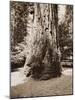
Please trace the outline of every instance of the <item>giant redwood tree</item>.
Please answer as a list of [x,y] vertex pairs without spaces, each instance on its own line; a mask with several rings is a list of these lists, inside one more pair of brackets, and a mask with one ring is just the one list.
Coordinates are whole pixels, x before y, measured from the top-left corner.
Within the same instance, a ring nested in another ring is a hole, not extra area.
[[47,4],[31,3],[27,8],[28,12],[27,19],[27,35],[26,39],[27,45],[27,50],[26,59],[24,67],[24,72],[27,77],[30,76],[36,79],[48,79],[54,77],[60,76],[61,74],[60,57],[60,51],[59,42],[58,25],[58,7],[55,3],[55,5],[51,4]]

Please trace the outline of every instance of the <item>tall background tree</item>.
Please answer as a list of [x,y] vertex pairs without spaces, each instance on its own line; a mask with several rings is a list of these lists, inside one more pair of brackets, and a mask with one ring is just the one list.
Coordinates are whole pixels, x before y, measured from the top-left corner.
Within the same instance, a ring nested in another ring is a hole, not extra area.
[[67,60],[72,61],[73,59],[73,6],[71,5],[66,5],[65,9],[65,13],[63,23],[62,21],[59,25],[59,29],[60,41],[59,39],[60,43],[59,41],[60,44],[62,56],[61,60],[62,59],[63,60]]

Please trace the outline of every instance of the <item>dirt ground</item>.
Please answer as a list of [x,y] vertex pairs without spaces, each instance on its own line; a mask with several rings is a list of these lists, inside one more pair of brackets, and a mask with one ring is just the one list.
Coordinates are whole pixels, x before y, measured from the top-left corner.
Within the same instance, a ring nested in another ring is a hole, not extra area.
[[59,77],[47,80],[40,81],[34,80],[30,78],[31,79],[26,80],[23,75],[19,75],[22,73],[22,69],[17,70],[19,71],[13,72],[11,74],[11,88],[10,92],[11,98],[28,97],[44,96],[48,96],[61,95],[69,95],[73,94],[73,92],[72,85],[73,87],[72,80],[72,69],[70,68],[68,69],[63,69],[63,71],[61,77]]

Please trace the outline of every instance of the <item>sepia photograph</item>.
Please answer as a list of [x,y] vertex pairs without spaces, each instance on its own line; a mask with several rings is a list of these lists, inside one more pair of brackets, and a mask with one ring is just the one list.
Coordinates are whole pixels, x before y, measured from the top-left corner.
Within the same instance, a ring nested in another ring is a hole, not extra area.
[[34,2],[16,1],[11,0],[13,1],[10,1],[10,98],[14,99],[17,98],[24,98],[39,97],[56,96],[73,95],[73,5],[65,4],[58,4]]

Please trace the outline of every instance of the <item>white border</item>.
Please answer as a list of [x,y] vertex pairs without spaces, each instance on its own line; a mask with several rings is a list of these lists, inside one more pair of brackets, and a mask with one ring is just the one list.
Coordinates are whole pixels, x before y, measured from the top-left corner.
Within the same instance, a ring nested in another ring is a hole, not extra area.
[[[6,100],[6,99],[8,100],[9,99],[8,95],[9,97],[9,70],[10,72],[9,67],[9,1],[11,0],[1,0],[0,3],[0,100]],[[46,3],[63,4],[73,4],[74,6],[74,10],[75,12],[75,0],[56,0],[58,1],[54,0],[13,0],[15,1],[19,1],[34,2],[38,2],[36,1]],[[32,98],[28,98],[31,100],[35,100],[39,99],[38,100],[42,99],[44,100],[48,99],[49,100],[49,99],[56,100],[61,100],[59,99],[63,100],[67,100],[65,99],[72,100],[70,99],[74,100],[74,95],[72,96],[64,96],[50,97]],[[73,32],[73,38],[75,39],[75,34]],[[74,12],[74,17],[73,18],[75,17],[75,13]],[[75,59],[74,61],[74,66],[75,64]],[[74,23],[75,25],[75,21],[74,19]],[[74,45],[74,49],[75,48],[75,44]],[[75,92],[75,88],[74,86],[74,90]],[[74,43],[75,43],[75,40],[74,39]],[[74,50],[75,53],[75,49]]]
[[32,2],[36,2],[49,3],[53,3],[56,4],[54,3],[59,4],[74,4],[75,2],[74,0],[10,0],[13,1],[19,1]]

